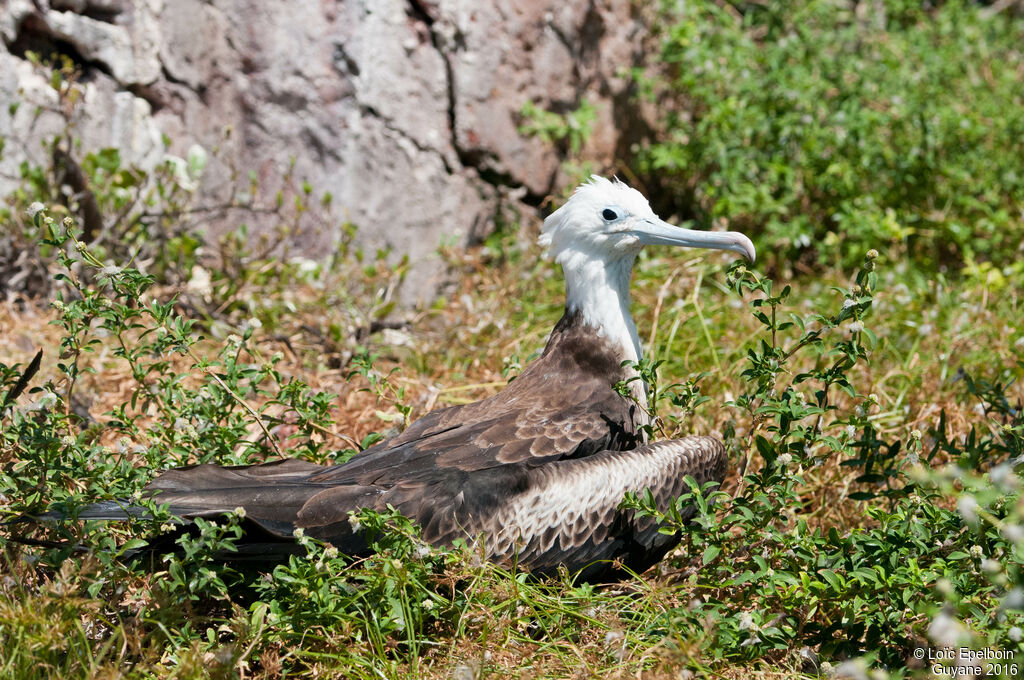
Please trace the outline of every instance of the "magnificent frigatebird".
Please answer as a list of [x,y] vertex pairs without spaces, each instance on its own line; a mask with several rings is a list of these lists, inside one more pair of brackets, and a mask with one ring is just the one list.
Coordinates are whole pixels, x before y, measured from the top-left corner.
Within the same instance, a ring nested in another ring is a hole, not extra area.
[[[269,557],[299,529],[348,553],[366,552],[366,541],[349,518],[353,510],[394,508],[421,525],[423,539],[441,546],[461,537],[482,540],[489,559],[516,564],[536,572],[551,572],[560,565],[591,578],[607,573],[614,561],[641,571],[659,560],[679,539],[659,533],[657,523],[618,508],[626,492],[650,489],[660,507],[688,489],[683,478],[689,474],[699,483],[724,480],[727,459],[721,442],[703,435],[646,444],[643,426],[649,422],[644,383],[630,381],[630,396],[623,396],[615,386],[636,377],[634,364],[641,356],[641,345],[630,312],[629,287],[634,260],[644,245],[670,245],[730,250],[755,259],[751,241],[739,233],[698,231],[675,227],[657,218],[642,194],[620,182],[594,176],[545,220],[539,241],[565,270],[566,306],[540,357],[499,393],[475,403],[436,410],[413,422],[404,432],[372,447],[343,464],[326,467],[294,459],[233,469],[208,464],[162,472],[146,489],[182,518],[216,517],[243,507],[251,538]],[[123,503],[97,503],[81,514],[81,518],[124,519]]]

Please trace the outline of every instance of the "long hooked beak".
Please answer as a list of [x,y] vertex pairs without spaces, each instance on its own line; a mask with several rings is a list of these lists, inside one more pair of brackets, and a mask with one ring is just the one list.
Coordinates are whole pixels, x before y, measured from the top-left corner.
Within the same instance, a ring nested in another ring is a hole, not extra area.
[[755,249],[749,238],[739,232],[721,232],[694,230],[678,227],[656,218],[639,219],[632,227],[630,233],[635,234],[643,245],[665,245],[733,251],[745,256],[752,263],[756,257]]

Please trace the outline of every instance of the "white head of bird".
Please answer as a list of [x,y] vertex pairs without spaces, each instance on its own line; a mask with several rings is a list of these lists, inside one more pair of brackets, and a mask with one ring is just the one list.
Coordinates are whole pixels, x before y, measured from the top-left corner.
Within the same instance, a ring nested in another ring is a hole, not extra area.
[[625,359],[637,362],[642,354],[639,338],[629,311],[629,287],[632,269],[636,256],[644,245],[669,245],[735,251],[754,261],[756,251],[748,237],[736,232],[716,232],[685,229],[664,222],[654,213],[641,193],[617,180],[610,180],[596,175],[577,188],[569,200],[545,220],[539,242],[563,268],[566,282],[566,307],[568,312],[581,314],[585,324],[621,346]]

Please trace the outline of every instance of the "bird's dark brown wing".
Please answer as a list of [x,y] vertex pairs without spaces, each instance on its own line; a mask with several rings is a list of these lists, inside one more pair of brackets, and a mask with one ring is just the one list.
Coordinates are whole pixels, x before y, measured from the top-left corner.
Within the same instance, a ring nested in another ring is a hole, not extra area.
[[380,485],[389,486],[402,482],[425,483],[445,470],[476,471],[498,466],[526,462],[536,465],[559,460],[582,457],[604,450],[633,448],[640,440],[638,428],[644,416],[637,404],[621,396],[614,390],[610,379],[578,372],[568,373],[572,380],[564,383],[549,380],[550,369],[542,358],[500,393],[482,401],[432,412],[415,421],[405,432],[371,448],[344,464],[327,469],[310,477],[310,481],[317,483]]
[[[211,517],[245,507],[247,522],[265,532],[254,539],[270,558],[281,552],[268,538],[289,539],[295,528],[304,528],[309,535],[328,541],[348,554],[363,554],[367,545],[348,520],[350,511],[366,508],[382,511],[391,506],[421,525],[424,540],[437,545],[448,545],[458,538],[483,540],[488,558],[546,573],[563,565],[573,572],[587,568],[586,578],[596,578],[613,569],[610,561],[618,559],[634,570],[643,570],[661,558],[678,538],[661,534],[653,520],[637,518],[619,507],[625,492],[652,489],[658,508],[666,509],[670,499],[688,490],[683,478],[689,474],[699,483],[724,480],[726,460],[722,444],[710,437],[689,437],[644,445],[629,451],[602,451],[588,457],[535,466],[525,462],[469,471],[456,468],[437,468],[432,476],[417,480],[402,480],[389,486],[313,483],[308,472],[319,470],[314,464],[290,461],[243,468],[220,468],[209,464],[166,472],[149,487],[176,514],[186,518]],[[96,506],[93,512],[82,513],[81,518],[123,519],[125,508]]]
[[[612,569],[610,560],[620,559],[626,567],[641,571],[660,559],[679,539],[659,533],[657,524],[650,518],[639,519],[619,507],[625,492],[651,489],[659,509],[666,510],[671,499],[689,490],[684,478],[691,475],[699,484],[725,479],[726,459],[723,445],[711,437],[690,437],[644,445],[630,451],[603,451],[587,458],[561,461],[538,467],[523,463],[470,472],[450,469],[426,481],[400,482],[374,496],[365,506],[380,510],[392,506],[421,525],[425,541],[444,546],[459,538],[483,538],[488,558],[509,564],[515,563],[537,572],[552,572],[562,565],[574,572],[604,560],[587,574],[593,577]],[[297,523],[314,535],[337,544],[352,540],[346,512],[351,505],[353,487],[344,486],[325,490],[309,500],[299,513]]]

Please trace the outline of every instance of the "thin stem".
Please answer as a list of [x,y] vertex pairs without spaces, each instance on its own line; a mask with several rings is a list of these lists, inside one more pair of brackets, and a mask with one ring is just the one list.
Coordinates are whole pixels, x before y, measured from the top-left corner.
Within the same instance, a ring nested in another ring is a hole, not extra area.
[[212,378],[239,404],[248,411],[260,427],[270,445],[278,456],[284,457],[283,453],[258,412],[253,409],[244,399],[233,390],[202,361],[194,353],[191,348],[185,348],[187,353],[201,370]]

